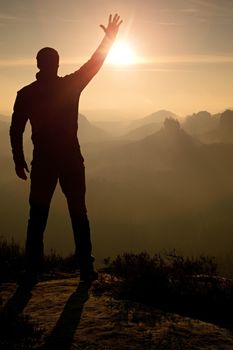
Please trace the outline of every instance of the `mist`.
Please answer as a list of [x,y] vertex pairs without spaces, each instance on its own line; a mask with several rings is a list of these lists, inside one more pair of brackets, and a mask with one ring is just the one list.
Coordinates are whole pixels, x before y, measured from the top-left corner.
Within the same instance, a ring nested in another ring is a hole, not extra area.
[[[229,265],[231,258],[233,242],[232,234],[233,230],[232,214],[233,206],[233,165],[232,161],[233,149],[233,111],[229,110],[213,115],[205,110],[182,119],[170,111],[162,110],[124,124],[111,121],[90,123],[87,116],[79,115],[79,137],[85,161],[87,185],[87,204],[91,225],[94,252],[98,264],[107,256],[113,256],[126,251],[133,252],[146,251],[150,253],[174,249],[185,254],[194,255],[202,253],[216,256]],[[16,178],[9,142],[9,123],[0,119],[0,164],[1,168],[0,181],[0,189],[2,204],[0,208],[1,230],[0,234],[9,240],[13,239],[24,245],[28,215],[29,179],[26,183]],[[74,245],[70,220],[65,199],[58,185],[53,199],[45,235],[45,249],[48,253],[52,249],[63,255],[73,253]],[[24,138],[24,147],[28,163],[30,163],[32,148],[30,138],[30,129],[28,125]]]

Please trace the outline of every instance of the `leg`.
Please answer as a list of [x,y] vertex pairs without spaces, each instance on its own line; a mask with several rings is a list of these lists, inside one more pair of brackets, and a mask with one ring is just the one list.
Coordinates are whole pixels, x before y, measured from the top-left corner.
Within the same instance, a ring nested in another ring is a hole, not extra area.
[[29,200],[30,206],[30,214],[28,223],[26,245],[26,270],[34,272],[39,272],[42,266],[43,260],[43,236],[47,221],[50,204],[53,193],[55,189],[58,177],[55,169],[45,164],[38,164],[32,165],[31,178],[31,187]]
[[81,269],[88,268],[93,269],[93,263],[94,259],[91,254],[92,250],[92,247],[90,234],[90,230],[85,201],[85,192],[86,188],[85,183],[85,170],[83,162],[80,158],[70,164],[64,166],[59,176],[60,185],[66,197],[67,201],[72,224],[73,231],[76,251],[76,256]]

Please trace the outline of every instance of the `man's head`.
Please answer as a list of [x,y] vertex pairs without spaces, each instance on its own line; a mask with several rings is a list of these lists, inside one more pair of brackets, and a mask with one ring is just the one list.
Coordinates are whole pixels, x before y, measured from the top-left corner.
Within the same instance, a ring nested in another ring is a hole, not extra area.
[[43,48],[38,52],[36,57],[37,61],[37,66],[40,70],[41,71],[49,75],[53,75],[57,74],[57,72],[59,65],[59,56],[58,52],[54,49],[49,47],[44,47],[46,48]]

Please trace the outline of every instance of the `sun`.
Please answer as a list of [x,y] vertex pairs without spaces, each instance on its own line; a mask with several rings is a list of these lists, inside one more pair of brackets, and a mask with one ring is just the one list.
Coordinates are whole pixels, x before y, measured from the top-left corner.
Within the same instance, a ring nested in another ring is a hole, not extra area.
[[106,61],[108,64],[123,65],[127,65],[134,64],[135,62],[135,55],[133,51],[128,44],[128,43],[121,41],[114,43],[109,53]]

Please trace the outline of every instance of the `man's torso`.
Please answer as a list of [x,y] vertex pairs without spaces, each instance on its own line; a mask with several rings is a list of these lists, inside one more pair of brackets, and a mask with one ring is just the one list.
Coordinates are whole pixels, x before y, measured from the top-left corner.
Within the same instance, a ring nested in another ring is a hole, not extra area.
[[51,81],[36,81],[25,87],[19,92],[22,96],[24,109],[30,121],[32,130],[32,139],[34,146],[34,157],[46,156],[67,156],[67,152],[79,151],[79,145],[77,137],[78,122],[77,124],[79,99],[79,98],[81,92],[72,82],[69,76],[63,78],[58,77]]

